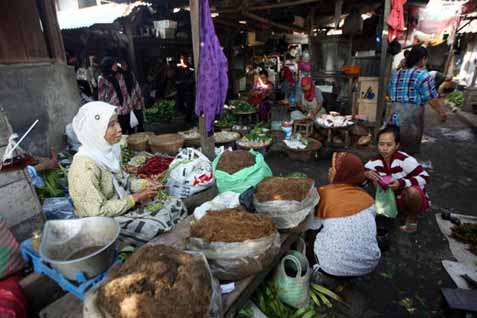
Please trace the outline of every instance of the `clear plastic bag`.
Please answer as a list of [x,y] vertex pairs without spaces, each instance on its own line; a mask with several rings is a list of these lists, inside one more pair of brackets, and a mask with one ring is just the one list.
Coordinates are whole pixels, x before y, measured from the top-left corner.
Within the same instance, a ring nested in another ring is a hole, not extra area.
[[46,198],[43,203],[42,210],[46,220],[70,219],[74,219],[77,218],[75,214],[73,205],[68,197],[53,197],[51,198]]
[[[207,317],[199,317],[202,318],[223,318],[222,296],[221,291],[220,284],[218,280],[214,278],[210,267],[205,256],[201,253],[193,252],[186,251],[186,252],[196,256],[202,258],[208,270],[211,282],[212,290],[212,295],[208,313]],[[83,307],[83,318],[115,318],[110,315],[102,311],[97,305],[97,289],[93,289],[88,292],[85,297]]]
[[290,229],[296,227],[305,220],[308,215],[313,212],[315,207],[318,203],[320,198],[318,192],[313,184],[306,198],[302,201],[284,201],[276,200],[278,201],[258,202],[255,196],[253,203],[257,212],[271,217],[278,229]]
[[223,242],[208,242],[202,239],[193,237],[188,239],[187,246],[188,250],[196,251],[204,254],[208,260],[213,274],[217,279],[236,281],[263,271],[273,260],[279,252],[281,243],[279,233],[277,232],[269,236],[254,240],[249,240],[241,242],[233,242],[229,243]]

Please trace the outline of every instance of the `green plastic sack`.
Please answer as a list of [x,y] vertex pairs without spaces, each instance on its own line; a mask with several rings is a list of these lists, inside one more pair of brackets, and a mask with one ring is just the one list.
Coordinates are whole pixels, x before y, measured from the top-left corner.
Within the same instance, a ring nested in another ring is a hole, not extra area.
[[378,215],[382,215],[391,218],[396,218],[398,213],[398,209],[396,203],[395,196],[393,190],[389,188],[387,190],[383,190],[379,185],[377,188],[375,199],[376,212]]
[[256,160],[255,165],[243,169],[237,172],[232,175],[226,172],[216,169],[218,163],[222,155],[219,156],[214,160],[212,165],[219,193],[230,191],[238,193],[242,193],[250,187],[255,186],[265,178],[265,177],[272,176],[272,171],[265,161],[263,155],[250,149],[250,153],[255,156]]
[[[303,308],[308,306],[310,301],[310,280],[311,270],[307,259],[303,252],[297,251],[290,251],[289,254],[284,257],[276,270],[274,277],[274,282],[278,289],[277,295],[280,301],[295,308]],[[289,277],[290,269],[297,274],[290,276]]]

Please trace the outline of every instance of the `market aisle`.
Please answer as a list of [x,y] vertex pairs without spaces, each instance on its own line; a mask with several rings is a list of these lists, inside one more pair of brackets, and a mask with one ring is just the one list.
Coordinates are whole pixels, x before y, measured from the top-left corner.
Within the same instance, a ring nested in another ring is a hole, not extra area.
[[[470,129],[460,122],[451,114],[447,123],[441,124],[433,111],[428,110],[426,114],[426,125],[424,142],[421,154],[416,157],[422,162],[432,162],[431,183],[427,189],[432,202],[432,207],[420,220],[418,232],[410,235],[400,232],[396,224],[391,234],[391,247],[383,256],[379,266],[372,274],[354,281],[351,288],[344,292],[352,306],[351,317],[443,317],[443,303],[439,288],[447,287],[456,288],[440,263],[445,259],[453,260],[447,241],[438,229],[434,215],[441,212],[443,208],[452,208],[458,213],[477,215],[477,209],[472,210],[477,196],[477,171],[474,164],[477,153],[477,138],[472,133]],[[296,171],[304,172],[320,184],[326,183],[329,161],[325,159],[308,163],[291,162],[284,154],[271,153],[266,158],[275,174],[285,174]],[[369,157],[372,152],[360,151],[361,158]],[[401,218],[396,222],[404,222]]]

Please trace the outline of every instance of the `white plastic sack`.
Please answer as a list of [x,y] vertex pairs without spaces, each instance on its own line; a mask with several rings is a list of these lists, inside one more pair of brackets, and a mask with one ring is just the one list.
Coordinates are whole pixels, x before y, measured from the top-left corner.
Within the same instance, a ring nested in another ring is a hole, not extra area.
[[[208,270],[211,282],[212,288],[212,294],[210,306],[208,315],[205,317],[199,317],[202,318],[219,318],[223,317],[222,301],[222,297],[220,285],[219,281],[213,277],[210,267],[204,255],[199,253],[191,252],[190,253],[199,257],[203,258]],[[85,297],[83,305],[83,318],[115,318],[107,314],[103,313],[97,305],[97,289],[93,289],[88,292]]]
[[280,234],[277,232],[271,235],[254,240],[248,240],[241,242],[208,242],[200,238],[194,237],[189,238],[186,249],[196,251],[204,254],[209,262],[213,275],[220,280],[226,280],[235,281],[240,280],[263,271],[273,260],[279,252],[281,243],[280,240]]
[[193,148],[183,148],[171,163],[169,170],[169,174],[166,185],[167,190],[170,196],[181,198],[187,198],[194,194],[202,191],[214,185],[215,179],[213,172],[212,165],[209,159],[199,151]]
[[133,128],[134,128],[139,125],[139,122],[133,110],[132,112],[131,110],[130,115],[130,127]]
[[148,212],[144,211],[144,207],[141,207],[134,211],[114,218],[120,225],[120,239],[124,244],[142,245],[150,241],[157,236],[174,228],[176,224],[187,217],[187,209],[182,201],[179,199],[170,197],[167,201],[164,202],[163,206],[156,214],[152,215]]
[[217,211],[230,208],[234,208],[239,207],[240,203],[239,199],[240,195],[239,193],[231,192],[225,192],[218,195],[212,200],[204,203],[195,209],[193,214],[195,219],[199,220],[206,215],[207,211]]
[[318,192],[313,184],[306,198],[302,201],[287,201],[281,200],[265,202],[258,202],[255,196],[253,202],[257,212],[272,217],[273,221],[278,229],[290,229],[296,227],[306,219],[309,214],[313,212],[319,201],[319,196]]

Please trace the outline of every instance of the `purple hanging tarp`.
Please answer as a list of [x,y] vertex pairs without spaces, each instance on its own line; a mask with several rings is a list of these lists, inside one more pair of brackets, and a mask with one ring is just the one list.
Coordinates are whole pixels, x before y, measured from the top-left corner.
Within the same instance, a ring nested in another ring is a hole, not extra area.
[[228,86],[227,65],[227,60],[216,35],[214,25],[211,16],[208,0],[200,0],[199,15],[199,27],[200,47],[198,72],[198,77],[196,83],[196,88],[195,111],[198,116],[205,115],[206,130],[210,133],[213,129],[215,118],[222,112],[227,93]]

